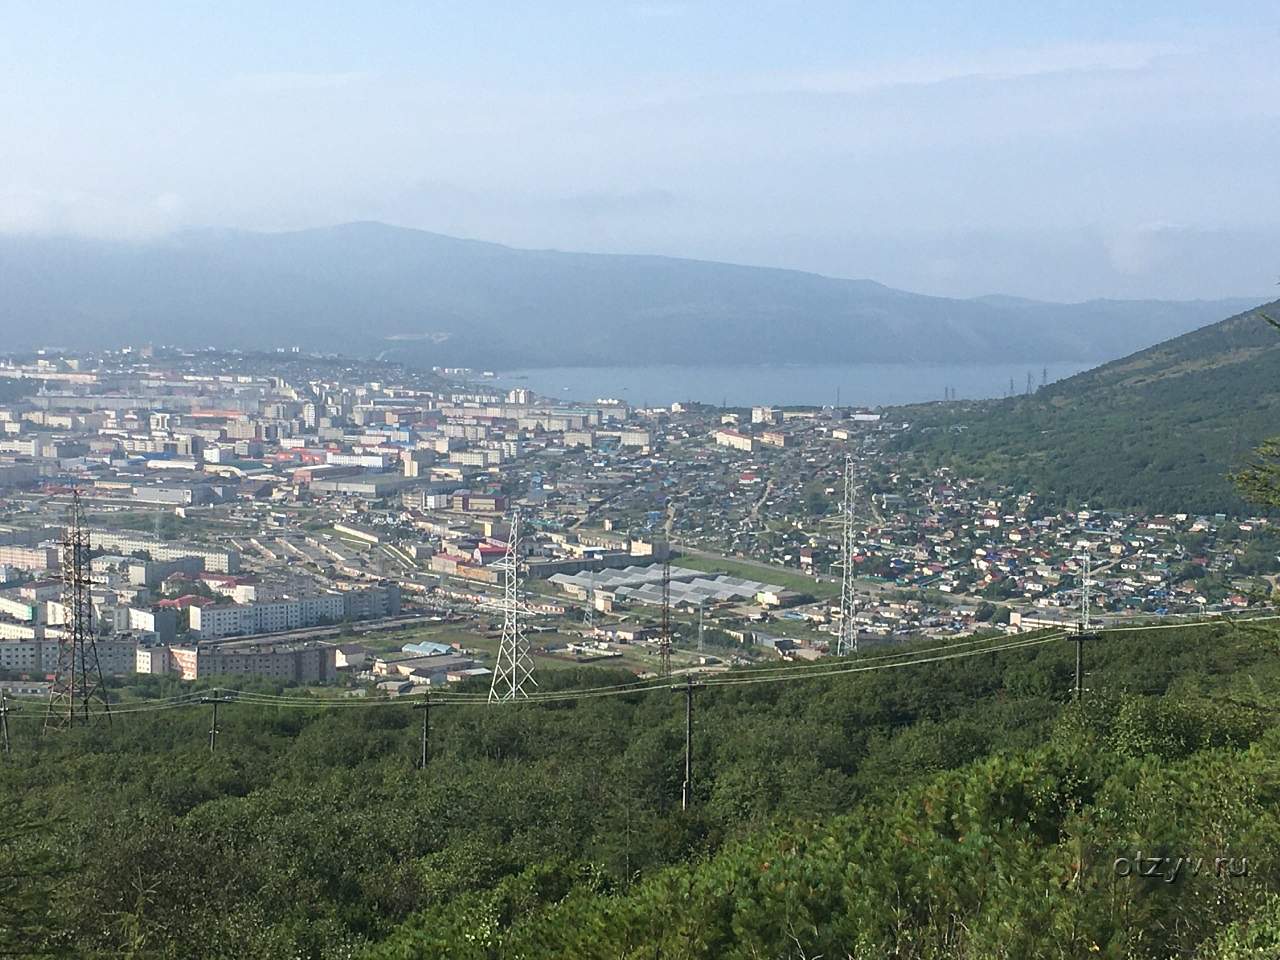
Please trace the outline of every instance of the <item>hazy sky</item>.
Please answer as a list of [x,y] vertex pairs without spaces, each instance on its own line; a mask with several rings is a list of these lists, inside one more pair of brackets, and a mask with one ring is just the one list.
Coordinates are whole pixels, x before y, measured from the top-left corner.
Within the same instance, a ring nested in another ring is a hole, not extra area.
[[370,219],[518,245],[607,252],[649,252],[795,267],[949,296],[999,292],[1042,297],[1275,295],[1280,266],[1280,4],[1143,2],[802,2],[798,0],[515,2],[74,2],[0,0],[0,229],[135,238],[205,224],[274,230]]

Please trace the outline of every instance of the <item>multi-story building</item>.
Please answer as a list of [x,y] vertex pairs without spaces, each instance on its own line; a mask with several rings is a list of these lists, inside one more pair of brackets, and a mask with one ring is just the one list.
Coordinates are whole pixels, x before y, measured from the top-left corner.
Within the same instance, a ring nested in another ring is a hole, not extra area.
[[745,452],[754,452],[757,447],[757,441],[755,437],[732,430],[722,429],[714,432],[714,440],[719,445]]
[[0,565],[32,572],[57,569],[59,565],[59,549],[53,546],[0,545]]
[[203,639],[274,633],[349,620],[371,619],[397,615],[401,607],[400,589],[395,583],[301,596],[234,604],[192,605],[189,613],[191,630]]
[[[52,674],[58,669],[59,638],[32,636],[19,639],[3,639],[4,635],[0,632],[0,669],[14,672]],[[97,639],[94,645],[102,674],[116,676],[135,673],[137,641],[133,636],[110,639]]]
[[333,679],[337,674],[337,645],[318,641],[296,641],[272,644],[249,641],[177,646],[168,648],[170,659],[167,664],[186,681],[214,675],[243,675],[260,676],[287,682],[321,682]]
[[166,541],[140,536],[127,532],[119,532],[95,529],[90,531],[90,542],[93,547],[127,555],[141,552],[147,554],[155,561],[172,561],[187,557],[198,557],[202,559],[206,570],[224,573],[236,573],[240,567],[240,553],[235,550],[199,546],[186,541]]

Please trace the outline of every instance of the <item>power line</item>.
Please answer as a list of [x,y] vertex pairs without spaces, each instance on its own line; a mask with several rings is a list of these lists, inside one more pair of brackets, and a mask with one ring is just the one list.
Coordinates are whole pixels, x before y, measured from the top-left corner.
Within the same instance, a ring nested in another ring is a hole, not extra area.
[[[876,671],[956,660],[1030,648],[1073,636],[1063,630],[1047,634],[1017,639],[993,637],[853,660],[830,667],[807,665],[747,670],[740,673],[705,677],[697,683],[706,688],[799,680]],[[402,706],[405,700],[416,702],[416,698],[372,699],[350,697],[336,698],[299,697],[223,689],[218,692],[249,705],[330,709]],[[669,685],[659,682],[639,680],[627,683],[575,690],[534,692],[525,698],[527,702],[559,702],[641,694],[656,689],[670,689]],[[1103,634],[1176,629],[1278,621],[1280,615],[1240,618],[1218,617],[1190,623],[1154,624],[1107,628],[1094,635],[1101,640]],[[201,702],[201,694],[193,693],[118,708],[113,712],[115,716],[173,710]],[[491,702],[484,695],[447,691],[433,698],[433,704],[484,705]]]

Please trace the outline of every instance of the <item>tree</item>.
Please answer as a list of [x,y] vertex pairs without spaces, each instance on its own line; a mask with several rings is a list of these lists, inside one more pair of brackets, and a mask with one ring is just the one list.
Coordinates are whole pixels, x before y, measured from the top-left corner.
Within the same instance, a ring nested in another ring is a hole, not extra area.
[[47,825],[14,799],[0,798],[0,956],[15,954],[38,955],[56,931],[49,909],[53,891],[62,873],[48,849],[41,842]]

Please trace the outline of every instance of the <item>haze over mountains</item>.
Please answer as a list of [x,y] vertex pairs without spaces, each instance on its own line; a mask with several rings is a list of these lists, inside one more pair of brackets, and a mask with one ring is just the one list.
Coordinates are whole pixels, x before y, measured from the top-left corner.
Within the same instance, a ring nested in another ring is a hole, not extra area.
[[868,280],[842,280],[801,272],[652,256],[587,254],[520,249],[373,223],[355,223],[330,228],[271,234],[216,230],[193,231],[142,243],[12,235],[0,237],[0,321],[10,350],[47,346],[95,348],[142,342],[255,349],[292,346],[425,364],[507,366],[731,363],[984,362],[1110,359],[1198,327],[1249,305],[1247,301],[1108,301],[1056,304],[999,296],[959,300],[905,293]]

